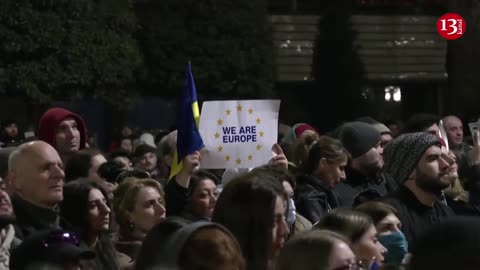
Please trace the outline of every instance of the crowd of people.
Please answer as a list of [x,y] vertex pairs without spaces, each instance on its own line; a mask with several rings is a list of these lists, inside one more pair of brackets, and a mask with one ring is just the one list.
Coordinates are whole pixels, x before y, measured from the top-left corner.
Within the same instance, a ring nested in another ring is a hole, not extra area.
[[[272,147],[274,155],[267,164],[254,168],[215,170],[200,170],[202,150],[196,151],[183,158],[183,170],[168,180],[177,145],[177,131],[136,135],[126,126],[107,152],[101,152],[88,142],[87,125],[81,116],[62,108],[51,108],[39,120],[34,137],[20,138],[15,121],[4,121],[1,127],[0,176],[0,269],[104,269],[259,270],[450,269],[469,270],[479,268],[480,211],[480,135],[474,133],[472,146],[464,140],[462,121],[453,115],[440,119],[434,115],[420,114],[410,118],[400,132],[369,117],[363,117],[344,123],[328,134],[321,134],[307,123],[300,123],[288,128]],[[446,138],[440,131],[445,128]]]

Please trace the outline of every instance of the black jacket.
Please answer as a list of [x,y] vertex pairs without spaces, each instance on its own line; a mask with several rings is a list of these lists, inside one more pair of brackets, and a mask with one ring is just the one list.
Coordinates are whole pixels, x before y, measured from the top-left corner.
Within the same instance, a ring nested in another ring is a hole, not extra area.
[[311,175],[304,175],[298,179],[295,195],[295,204],[297,212],[299,213],[307,219],[313,224],[317,222],[331,210],[338,207],[338,200],[336,194],[319,179]]
[[165,187],[166,211],[166,216],[181,216],[185,210],[188,198],[190,197],[191,191],[190,185],[188,189],[183,187],[178,184],[175,177],[168,181]]
[[338,197],[339,202],[339,206],[349,208],[354,207],[364,202],[381,198],[391,191],[395,190],[396,186],[392,178],[382,173],[379,177],[372,177],[366,176],[351,168],[347,168],[346,173],[346,180],[338,184],[334,189],[334,190]]
[[394,207],[397,211],[397,216],[401,222],[402,226],[402,230],[406,237],[409,244],[409,248],[411,251],[414,247],[415,243],[419,236],[433,225],[437,224],[455,215],[452,209],[442,202],[438,201],[434,203],[433,207],[427,206],[421,203],[413,193],[405,186],[400,186],[396,191],[384,198],[384,201]]
[[16,216],[15,233],[16,237],[22,240],[30,235],[36,231],[52,229],[60,229],[60,221],[59,212],[54,210],[37,206],[31,203],[24,200],[18,196],[12,196],[12,205]]

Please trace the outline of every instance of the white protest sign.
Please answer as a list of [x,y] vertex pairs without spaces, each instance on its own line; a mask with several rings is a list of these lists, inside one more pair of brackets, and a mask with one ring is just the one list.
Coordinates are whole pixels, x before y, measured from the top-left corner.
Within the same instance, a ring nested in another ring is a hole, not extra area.
[[202,151],[201,168],[209,168],[213,169],[224,168],[249,168],[264,165],[272,158],[272,147],[277,141],[278,120],[280,100],[242,100],[240,101],[208,101],[203,103],[200,119],[200,124],[199,131],[204,143],[205,147]]

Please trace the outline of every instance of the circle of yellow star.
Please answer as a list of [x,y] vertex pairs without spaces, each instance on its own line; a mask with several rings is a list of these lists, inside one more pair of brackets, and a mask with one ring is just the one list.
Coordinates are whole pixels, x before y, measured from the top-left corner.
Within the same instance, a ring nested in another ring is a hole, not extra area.
[[226,115],[230,115],[231,114],[231,110],[229,109],[228,109],[224,112],[226,112]]
[[260,131],[259,134],[260,137],[263,137],[264,136],[264,132],[262,131]]
[[257,124],[260,124],[261,123],[261,119],[259,118],[257,118],[256,121]]
[[253,113],[253,109],[251,108],[250,107],[248,111],[250,115],[251,114]]
[[239,105],[235,108],[237,108],[237,111],[242,111],[242,107],[243,106]]
[[222,152],[223,148],[221,145],[217,147],[218,152]]
[[223,125],[223,121],[224,120],[221,119],[217,120],[217,124],[220,126],[221,125]]
[[237,158],[236,162],[239,166],[241,163],[241,159],[239,158]]
[[251,161],[253,159],[253,155],[250,154],[248,157],[248,160]]
[[225,158],[226,161],[230,161],[231,158],[228,154]]
[[217,131],[214,135],[215,139],[219,139],[220,135]]
[[256,150],[259,151],[260,151],[262,147],[259,143],[256,147]]

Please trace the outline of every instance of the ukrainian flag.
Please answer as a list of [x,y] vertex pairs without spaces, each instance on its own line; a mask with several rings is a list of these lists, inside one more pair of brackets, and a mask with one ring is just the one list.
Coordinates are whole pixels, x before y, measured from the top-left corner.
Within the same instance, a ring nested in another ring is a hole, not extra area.
[[184,157],[204,147],[203,141],[198,130],[199,124],[200,114],[197,99],[196,88],[191,69],[191,65],[189,62],[185,76],[184,86],[182,90],[181,97],[179,104],[178,119],[177,147],[171,169],[170,174],[170,179],[176,175],[182,170]]

